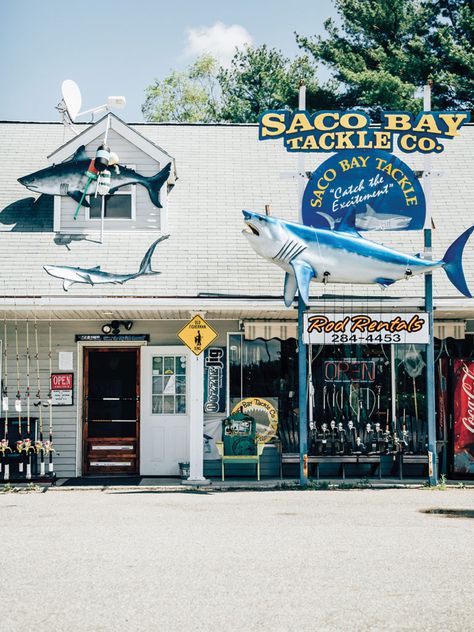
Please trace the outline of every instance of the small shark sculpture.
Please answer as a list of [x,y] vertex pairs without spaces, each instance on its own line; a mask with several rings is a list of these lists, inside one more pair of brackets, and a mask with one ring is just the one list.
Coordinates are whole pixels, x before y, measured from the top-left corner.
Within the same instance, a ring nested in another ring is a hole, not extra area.
[[[355,228],[366,231],[397,230],[402,230],[408,227],[411,221],[410,217],[398,214],[378,213],[368,204],[366,204],[366,213],[356,213]],[[318,211],[316,213],[324,218],[327,222],[330,230],[334,230],[338,219],[335,219],[328,214]]]
[[[76,150],[71,160],[51,166],[19,178],[18,182],[32,191],[52,195],[67,195],[78,203],[82,201],[82,206],[89,207],[90,205],[86,198],[82,199],[88,181],[87,170],[92,158],[87,156],[84,144]],[[163,185],[169,178],[171,166],[171,161],[159,172],[154,176],[146,177],[127,167],[118,165],[118,173],[111,168],[111,186],[109,194],[113,194],[117,190],[122,187],[133,184],[140,184],[147,189],[152,203],[159,208],[162,208],[160,197],[160,191]],[[94,193],[95,189],[88,192]]]
[[157,244],[167,239],[170,235],[165,235],[156,240],[148,249],[140,264],[139,269],[136,273],[126,274],[117,274],[101,271],[100,266],[89,268],[85,268],[65,266],[57,266],[47,265],[43,266],[44,270],[50,275],[63,280],[63,288],[66,292],[74,283],[83,283],[93,285],[109,283],[112,284],[122,284],[143,275],[156,275],[161,273],[152,270],[151,265],[151,260]]
[[355,228],[355,212],[351,210],[334,231],[311,227],[243,210],[244,220],[248,228],[242,231],[257,254],[285,270],[284,299],[287,308],[291,305],[297,290],[307,306],[309,299],[309,287],[311,280],[324,283],[370,284],[375,283],[387,287],[399,280],[428,272],[440,267],[444,269],[449,279],[458,290],[467,297],[472,297],[467,285],[462,266],[462,253],[468,239],[474,230],[474,225],[468,229],[452,243],[441,261],[425,260],[418,255],[412,256],[364,239]]

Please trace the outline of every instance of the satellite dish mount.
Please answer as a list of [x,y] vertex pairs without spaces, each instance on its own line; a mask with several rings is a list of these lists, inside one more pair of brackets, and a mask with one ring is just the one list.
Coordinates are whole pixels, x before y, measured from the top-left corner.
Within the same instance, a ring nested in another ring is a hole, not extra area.
[[73,125],[78,117],[89,114],[91,115],[91,122],[93,122],[95,114],[104,111],[109,111],[112,109],[121,109],[125,107],[126,103],[125,97],[121,96],[109,96],[105,104],[80,112],[82,101],[81,93],[79,87],[73,80],[68,79],[63,81],[61,86],[62,98],[56,107],[61,115],[63,124],[67,125],[77,136],[79,133]]

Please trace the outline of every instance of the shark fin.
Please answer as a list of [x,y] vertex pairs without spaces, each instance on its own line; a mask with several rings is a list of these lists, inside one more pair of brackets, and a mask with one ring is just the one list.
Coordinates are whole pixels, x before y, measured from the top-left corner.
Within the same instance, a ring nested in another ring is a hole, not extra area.
[[[72,198],[72,199],[78,203],[80,203],[83,195],[81,191],[77,190],[71,190],[73,191],[68,191],[67,195]],[[90,206],[89,202],[87,200],[85,196],[82,202],[82,206],[87,207],[89,208]]]
[[348,211],[339,224],[333,229],[337,232],[341,232],[348,233],[352,235],[357,237],[361,237],[360,233],[357,230],[355,225],[356,217],[356,209],[353,207],[348,210]]
[[304,262],[295,260],[291,262],[291,263],[296,279],[299,294],[306,306],[309,301],[309,287],[311,279],[315,277],[315,273],[310,265]]
[[290,307],[296,294],[297,288],[297,283],[295,274],[291,273],[285,273],[284,292],[284,300],[286,307]]
[[85,161],[90,160],[86,153],[85,147],[86,146],[82,145],[78,147],[78,148],[73,155],[70,160],[70,162],[74,162]]
[[92,272],[96,271],[100,271],[101,267],[100,265],[96,266],[95,266],[87,270]]
[[376,280],[374,281],[385,288],[391,285],[396,282],[395,280],[382,277],[379,277],[375,279]]
[[147,189],[151,200],[154,205],[159,208],[163,208],[160,199],[160,191],[162,187],[168,179],[170,174],[171,168],[171,161],[159,172],[156,175],[146,179],[143,183]]
[[451,283],[457,288],[460,293],[469,298],[473,297],[467,285],[462,264],[462,257],[464,248],[470,236],[474,231],[474,226],[471,226],[453,242],[446,252],[442,260],[444,269]]
[[138,271],[137,276],[151,274],[160,274],[160,272],[153,271],[151,267],[151,260],[155,249],[158,243],[165,240],[169,238],[169,235],[164,235],[155,241],[149,248],[145,254],[142,260]]
[[335,228],[336,223],[334,219],[329,214],[317,211],[316,214],[317,214],[321,216],[326,220],[328,224],[327,228],[330,230],[334,230]]
[[64,279],[63,282],[63,289],[64,291],[68,291],[68,289],[72,286],[74,282],[66,279]]

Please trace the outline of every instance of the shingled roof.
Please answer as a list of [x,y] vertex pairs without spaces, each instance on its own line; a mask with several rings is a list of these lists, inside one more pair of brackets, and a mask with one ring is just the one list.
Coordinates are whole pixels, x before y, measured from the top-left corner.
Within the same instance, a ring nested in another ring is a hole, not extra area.
[[[154,267],[163,274],[153,277],[140,277],[122,286],[104,285],[99,288],[75,285],[66,297],[197,297],[205,294],[281,298],[283,281],[282,271],[258,257],[242,236],[242,208],[262,212],[268,203],[274,216],[298,220],[297,180],[281,177],[284,172],[296,172],[296,156],[289,153],[277,142],[259,142],[256,125],[133,124],[132,128],[175,157],[179,179],[170,195],[169,220],[170,239],[159,245],[154,257]],[[0,126],[0,243],[1,261],[0,295],[11,296],[64,297],[60,281],[47,276],[42,266],[46,264],[91,267],[97,265],[110,272],[129,272],[136,269],[151,240],[148,233],[107,233],[103,245],[85,239],[69,238],[53,233],[53,203],[47,195],[34,199],[16,178],[48,165],[47,156],[70,139],[70,134],[60,123],[2,122]],[[474,125],[467,125],[457,139],[445,143],[444,153],[432,157],[432,169],[440,174],[433,178],[432,203],[435,230],[433,235],[434,255],[439,258],[459,233],[474,222],[472,175],[474,171]],[[411,254],[422,250],[422,232],[368,233],[371,238]],[[422,296],[423,280],[419,278],[408,282],[399,282],[383,293],[383,297]],[[460,300],[460,296],[441,270],[434,273],[435,296]],[[380,294],[378,287],[327,285],[325,293],[349,295]],[[466,249],[464,263],[468,283],[474,288],[474,246],[472,242]],[[415,170],[423,169],[422,155],[400,155]],[[312,170],[328,156],[312,155],[306,157],[306,170]],[[316,297],[322,293],[322,285],[312,284],[312,292]]]

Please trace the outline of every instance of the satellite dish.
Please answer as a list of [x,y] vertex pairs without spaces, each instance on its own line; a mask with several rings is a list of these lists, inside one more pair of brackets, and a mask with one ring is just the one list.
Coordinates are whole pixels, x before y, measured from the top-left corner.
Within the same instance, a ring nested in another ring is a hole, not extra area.
[[81,108],[82,100],[80,90],[77,84],[72,80],[63,80],[61,90],[64,103],[68,114],[72,122],[74,122]]

